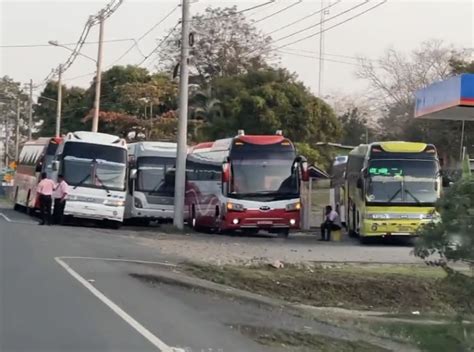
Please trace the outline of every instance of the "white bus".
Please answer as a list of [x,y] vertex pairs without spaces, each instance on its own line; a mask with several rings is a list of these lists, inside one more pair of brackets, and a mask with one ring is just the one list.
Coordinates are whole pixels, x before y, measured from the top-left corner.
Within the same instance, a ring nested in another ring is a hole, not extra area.
[[176,143],[163,142],[140,142],[128,144],[129,168],[129,175],[128,190],[126,201],[125,219],[143,224],[147,224],[151,221],[165,221],[173,219],[174,209],[174,191],[175,163],[177,151],[177,147]]
[[127,145],[124,139],[108,134],[89,132],[73,132],[67,134],[58,148],[53,166],[56,178],[58,173],[63,174],[66,181],[70,187],[70,193],[67,199],[64,215],[71,217],[106,221],[113,227],[117,228],[122,224],[125,206],[127,157]]

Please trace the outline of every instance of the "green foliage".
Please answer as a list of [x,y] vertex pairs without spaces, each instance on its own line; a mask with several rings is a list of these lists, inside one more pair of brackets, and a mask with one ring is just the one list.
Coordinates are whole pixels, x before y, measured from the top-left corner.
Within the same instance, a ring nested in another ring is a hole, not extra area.
[[[345,145],[357,146],[366,142],[367,139],[375,134],[375,131],[367,125],[368,123],[367,118],[363,115],[361,113],[357,107],[356,107],[349,110],[345,113],[339,117],[342,125],[342,136],[341,143]],[[367,132],[370,136],[366,137]]]
[[451,72],[455,75],[466,73],[474,73],[474,61],[468,61],[462,60],[455,58],[450,59]]
[[311,164],[326,168],[325,161],[318,150],[311,148],[311,146],[307,143],[295,143],[295,146],[298,154],[305,156],[307,159],[309,164]]
[[338,138],[340,134],[340,124],[330,106],[313,96],[301,83],[296,81],[295,77],[283,69],[266,69],[232,77],[220,77],[212,81],[211,85],[215,93],[215,97],[220,103],[221,114],[217,114],[212,121],[208,121],[203,128],[203,135],[209,139],[215,139],[233,135],[240,129],[244,129],[247,134],[272,134],[279,129],[283,130],[285,135],[294,141],[305,143],[314,143]]
[[[447,191],[438,203],[437,208],[441,217],[441,221],[436,223],[432,223],[424,227],[420,230],[419,237],[415,247],[415,255],[424,259],[427,263],[441,266],[447,271],[453,282],[466,291],[466,300],[471,314],[474,313],[474,302],[471,300],[474,295],[474,186],[474,178],[466,178],[456,183],[451,187]],[[453,264],[459,262],[470,266],[471,270],[471,276],[455,270]]]
[[[70,87],[62,86],[62,106],[61,133],[77,130],[84,129],[84,125],[81,120],[88,112],[92,106],[85,103],[86,97],[86,91],[78,87]],[[37,134],[39,136],[54,136],[56,127],[57,95],[58,86],[56,82],[49,82],[46,86],[38,99],[37,103],[34,107],[34,114],[36,119],[42,121],[42,123]]]

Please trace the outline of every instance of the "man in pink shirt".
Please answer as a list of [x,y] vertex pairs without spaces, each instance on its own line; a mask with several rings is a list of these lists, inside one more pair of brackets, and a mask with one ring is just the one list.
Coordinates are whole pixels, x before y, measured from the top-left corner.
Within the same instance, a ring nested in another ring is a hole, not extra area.
[[64,176],[60,174],[58,177],[58,183],[55,189],[53,194],[54,202],[53,223],[63,225],[63,220],[64,210],[66,203],[66,199],[69,192],[69,187],[67,183],[64,178]]
[[47,175],[44,171],[41,175],[41,180],[37,187],[37,192],[39,196],[40,205],[40,209],[42,217],[42,220],[39,225],[45,225],[43,224],[51,225],[51,218],[52,196],[55,186],[55,182],[47,178]]

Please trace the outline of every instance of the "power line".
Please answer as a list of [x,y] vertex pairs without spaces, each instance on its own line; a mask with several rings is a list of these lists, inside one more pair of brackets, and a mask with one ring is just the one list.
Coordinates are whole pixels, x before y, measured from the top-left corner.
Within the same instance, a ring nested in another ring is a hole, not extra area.
[[360,67],[360,64],[356,64],[358,63],[344,61],[333,59],[312,55],[299,54],[297,53],[289,52],[281,50],[277,50],[277,52],[284,54],[292,55],[300,57],[310,58],[313,59],[317,59],[319,60],[320,58],[324,61],[339,63],[349,65],[356,66]]
[[383,0],[383,1],[365,10],[342,21],[324,29],[324,30],[315,33],[294,41],[283,45],[278,47],[274,49],[270,49],[270,51],[281,49],[293,44],[295,44],[310,38],[314,37],[331,29],[335,28],[352,20],[365,14],[386,3],[389,0]]
[[[330,56],[343,58],[355,60],[359,60],[360,58],[361,57],[347,55],[337,54],[335,54],[324,52],[324,56]],[[302,52],[305,53],[318,55],[319,58],[320,53],[316,51],[302,49],[287,47],[284,49],[286,50],[298,52]],[[370,59],[369,59],[363,58],[369,61],[376,61],[378,60]]]
[[145,59],[146,55],[143,54],[139,48],[138,43],[142,40],[155,29],[174,13],[179,7],[180,5],[178,4],[169,12],[161,19],[156,23],[136,40],[134,40],[134,44],[127,49],[120,57],[113,61],[111,65],[113,65],[118,62],[122,59],[130,52],[136,47],[140,52]]
[[364,2],[360,3],[334,15],[334,16],[326,18],[318,23],[304,28],[295,32],[289,34],[280,38],[275,39],[273,42],[274,43],[284,40],[316,27],[320,26],[320,25],[333,19],[339,17],[360,7],[363,6],[371,0],[365,0]]
[[263,21],[267,19],[277,15],[293,7],[302,3],[302,0],[298,0],[298,1],[283,8],[273,13],[263,17],[259,19],[254,21],[254,23],[258,23]]
[[[27,48],[46,47],[51,47],[51,44],[16,44],[14,45],[0,45],[0,48]],[[123,38],[119,39],[115,39],[105,40],[102,42],[106,43],[123,42],[129,41],[133,41],[135,39],[131,38]],[[58,46],[69,46],[76,45],[76,43],[58,43]],[[97,40],[92,42],[84,42],[83,45],[98,44]]]
[[264,7],[268,5],[274,4],[277,0],[271,0],[261,4],[255,5],[251,7],[241,10],[227,14],[220,16],[213,17],[200,19],[200,21],[204,21],[215,20],[228,17],[233,16],[257,9]]
[[139,66],[140,66],[161,47],[164,43],[174,32],[181,23],[181,21],[178,21],[177,23],[170,31],[158,44],[149,54],[145,56],[141,62],[136,65]]
[[337,4],[343,0],[338,0],[331,4],[330,4],[322,9],[319,10],[303,17],[299,19],[288,24],[282,26],[268,33],[270,35],[279,31],[287,28],[303,21],[320,13],[329,9]]
[[89,17],[76,44],[70,55],[64,64],[60,65],[56,70],[53,69],[47,76],[39,86],[46,84],[50,80],[57,74],[58,74],[60,69],[62,74],[71,66],[79,54],[83,46],[92,27],[97,24],[111,16],[119,7],[122,4],[123,0],[111,0],[108,4],[95,15]]

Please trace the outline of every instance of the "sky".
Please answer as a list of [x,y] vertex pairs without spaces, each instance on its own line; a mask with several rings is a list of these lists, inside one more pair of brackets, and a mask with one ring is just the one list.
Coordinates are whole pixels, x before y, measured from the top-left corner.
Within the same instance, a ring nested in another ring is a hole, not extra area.
[[[474,47],[474,0],[417,1],[407,0],[391,0],[351,21],[350,17],[377,4],[383,0],[370,0],[354,10],[327,22],[326,28],[348,18],[348,22],[327,31],[323,35],[324,49],[324,61],[320,95],[325,96],[354,95],[362,94],[368,90],[367,82],[356,77],[357,65],[356,57],[363,56],[373,60],[379,58],[387,48],[394,48],[408,53],[428,39],[439,39],[456,47],[469,49]],[[70,53],[66,49],[47,45],[51,39],[61,43],[76,43],[89,16],[95,14],[111,0],[92,1],[62,0],[54,1],[32,0],[0,0],[0,75],[6,75],[25,83],[32,79],[34,83],[42,82],[49,72],[67,59]],[[123,4],[105,23],[104,67],[114,64],[137,64],[144,58],[136,48],[120,60],[116,60],[134,43],[131,39],[140,37],[178,5],[179,0],[124,0]],[[320,36],[316,35],[281,50],[281,65],[294,72],[314,93],[318,94],[318,81]],[[320,9],[322,1],[304,0],[274,16],[270,16],[299,0],[277,0],[273,3],[245,13],[251,19],[259,22],[254,25],[266,33],[298,20]],[[95,72],[95,62],[79,56],[74,63],[64,74],[64,83],[68,85],[88,86]],[[139,48],[146,55],[150,53],[156,44],[177,22],[181,15],[179,7],[170,16],[139,42]],[[320,22],[320,16],[316,15],[272,34],[276,46],[300,39],[319,31],[318,27],[280,41],[278,39]],[[239,10],[265,3],[265,0],[253,1],[208,1],[198,0],[191,3],[191,13],[200,13],[208,6],[221,7],[236,5]],[[89,32],[88,41],[81,52],[93,58],[97,57],[98,25]],[[331,17],[365,1],[340,0],[326,16]],[[5,47],[6,45],[45,45],[38,47]],[[143,66],[153,67],[154,61],[152,56]],[[326,7],[330,0],[324,0]],[[41,87],[34,94],[40,94]]]

